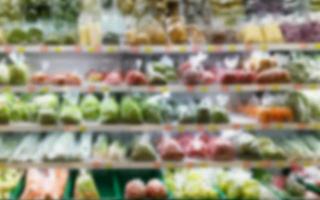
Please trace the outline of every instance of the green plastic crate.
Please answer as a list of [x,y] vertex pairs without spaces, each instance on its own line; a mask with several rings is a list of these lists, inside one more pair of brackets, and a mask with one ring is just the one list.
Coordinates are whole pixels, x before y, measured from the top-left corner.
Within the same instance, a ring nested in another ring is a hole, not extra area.
[[[116,189],[117,183],[116,184],[116,179],[112,172],[104,170],[94,170],[90,172],[93,178],[95,183],[101,199],[106,200],[104,199],[113,200],[117,200],[121,199],[121,197],[119,193]],[[73,199],[74,197],[74,191],[75,187],[76,179],[80,172],[76,171],[72,171],[70,174],[69,180],[67,186],[64,197],[64,199]]]
[[25,176],[22,176],[22,177],[15,188],[10,192],[10,199],[13,200],[19,199],[19,198],[21,195],[23,191],[25,184]]
[[115,174],[117,181],[117,189],[120,195],[121,195],[119,199],[125,199],[124,192],[125,194],[125,188],[128,181],[135,179],[141,179],[146,185],[148,181],[154,178],[156,178],[160,180],[164,180],[163,179],[161,171],[157,170],[144,169],[142,170],[138,170],[133,169],[135,170],[115,170],[111,172],[109,172]]

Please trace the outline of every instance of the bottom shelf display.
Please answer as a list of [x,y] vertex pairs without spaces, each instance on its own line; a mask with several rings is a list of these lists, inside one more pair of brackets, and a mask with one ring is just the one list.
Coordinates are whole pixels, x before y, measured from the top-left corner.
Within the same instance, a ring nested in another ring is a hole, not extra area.
[[76,199],[80,200],[85,199],[98,199],[115,200],[126,199],[130,200],[157,199],[210,199],[214,200],[223,199],[237,199],[252,200],[259,199],[268,200],[311,199],[319,199],[320,195],[316,190],[310,188],[306,183],[313,184],[314,188],[318,187],[320,179],[320,169],[315,167],[311,167],[303,169],[285,170],[282,172],[273,172],[260,169],[246,170],[239,168],[224,169],[220,168],[202,168],[186,169],[164,170],[148,170],[144,169],[134,170],[84,170],[46,169],[30,169],[24,173],[24,172],[12,169],[1,169],[0,190],[1,198],[20,199]]

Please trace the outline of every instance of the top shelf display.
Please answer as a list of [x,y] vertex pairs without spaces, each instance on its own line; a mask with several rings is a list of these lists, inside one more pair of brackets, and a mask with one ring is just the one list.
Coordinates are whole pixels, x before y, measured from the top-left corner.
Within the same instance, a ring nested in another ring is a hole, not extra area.
[[[265,3],[261,0],[207,0],[203,1],[185,0],[176,1],[166,0],[90,0],[27,1],[23,0],[11,1],[0,0],[0,38],[1,52],[7,52],[17,47],[19,51],[36,52],[99,52],[160,53],[168,52],[177,53],[191,52],[201,50],[211,52],[230,52],[250,50],[258,48],[265,50],[316,50],[320,41],[320,16],[316,13],[318,1],[302,1],[298,0],[288,1],[271,0]],[[81,48],[89,46],[98,48]],[[39,45],[34,47],[28,45]]]

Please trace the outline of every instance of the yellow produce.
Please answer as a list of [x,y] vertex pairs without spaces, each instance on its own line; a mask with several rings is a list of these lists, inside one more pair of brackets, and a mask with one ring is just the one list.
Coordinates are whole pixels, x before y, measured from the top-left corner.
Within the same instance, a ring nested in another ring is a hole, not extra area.
[[247,24],[242,30],[240,33],[240,39],[245,43],[263,43],[264,41],[263,34],[261,29],[260,26],[253,24]]
[[272,23],[268,23],[262,26],[263,35],[264,37],[266,42],[271,43],[280,43],[284,41],[283,36],[278,23],[274,22],[270,22]]

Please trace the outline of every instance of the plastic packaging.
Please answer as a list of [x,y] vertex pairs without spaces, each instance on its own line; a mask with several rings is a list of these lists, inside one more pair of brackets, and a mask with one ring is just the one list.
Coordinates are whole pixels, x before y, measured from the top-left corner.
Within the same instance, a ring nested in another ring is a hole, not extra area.
[[83,200],[88,199],[95,200],[99,200],[100,198],[97,188],[94,181],[92,177],[87,171],[81,170],[79,175],[76,180],[74,192],[74,195],[75,199]]
[[100,109],[100,121],[103,123],[115,123],[119,122],[120,116],[120,109],[118,104],[114,98],[109,96],[110,95],[106,94],[105,93],[103,101],[101,102]]
[[152,144],[150,143],[148,135],[144,135],[136,141],[133,146],[131,151],[130,158],[135,161],[152,161],[156,160],[156,154],[155,149],[154,149]]
[[143,115],[142,110],[139,104],[132,98],[128,96],[124,97],[123,98],[120,106],[121,112],[121,118],[124,123],[133,124],[138,124],[143,122]]
[[82,100],[80,104],[80,108],[84,119],[87,120],[91,120],[93,121],[98,119],[100,115],[100,103],[97,97],[91,94],[87,94]]

